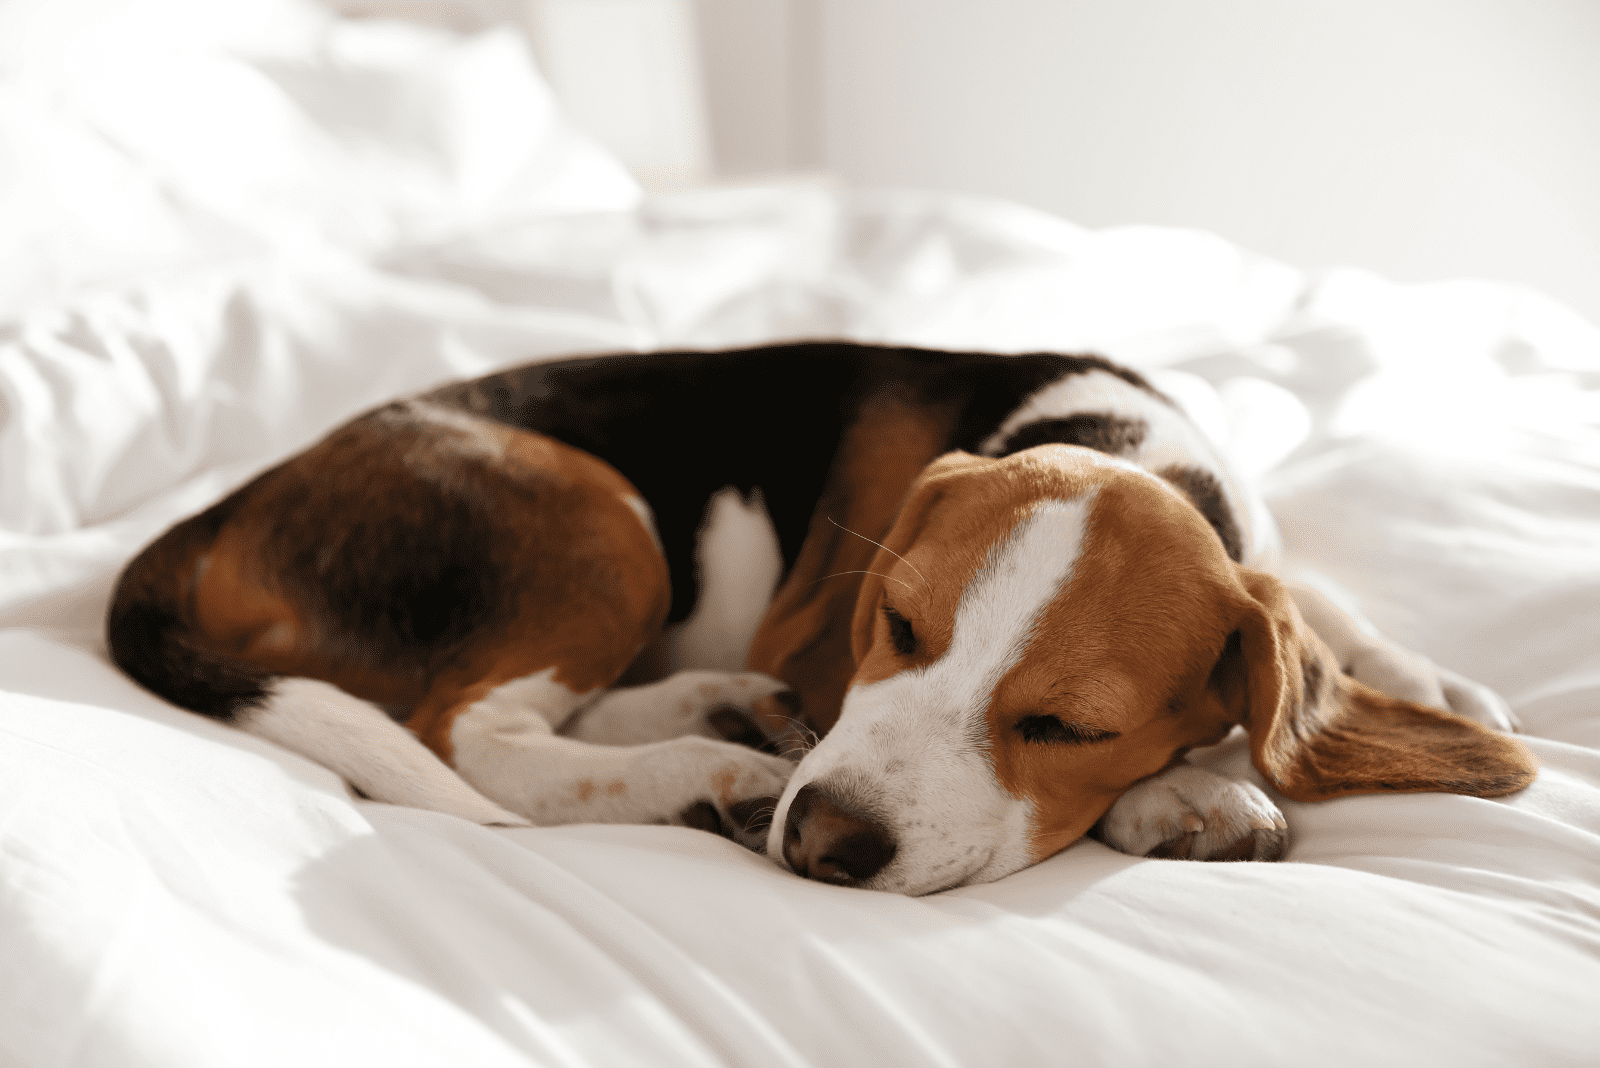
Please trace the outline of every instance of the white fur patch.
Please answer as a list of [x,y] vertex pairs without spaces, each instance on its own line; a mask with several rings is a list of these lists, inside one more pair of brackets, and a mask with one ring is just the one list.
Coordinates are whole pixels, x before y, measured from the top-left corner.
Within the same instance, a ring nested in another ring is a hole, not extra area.
[[1025,652],[1040,614],[1064,589],[1081,554],[1093,493],[1077,499],[1043,501],[994,548],[958,601],[950,647],[935,663],[850,689],[837,724],[796,770],[769,835],[768,855],[781,858],[784,817],[796,791],[812,781],[844,803],[871,813],[896,838],[898,850],[892,862],[864,885],[870,888],[916,895],[996,879],[1031,863],[1032,805],[1007,793],[995,775],[988,753],[986,713],[994,688]]
[[242,730],[277,743],[330,769],[373,800],[448,813],[483,824],[523,826],[526,821],[487,800],[410,733],[375,706],[322,681],[303,678],[284,678],[273,683],[266,702],[241,714],[236,723]]
[[555,822],[542,818],[535,800],[554,772],[543,764],[562,748],[554,738],[555,730],[583,704],[583,696],[554,680],[554,667],[504,683],[457,715],[449,730],[455,765],[464,778],[497,802],[538,822]]
[[699,668],[735,673],[743,669],[751,640],[759,626],[781,574],[783,565],[778,541],[759,492],[748,501],[730,485],[710,497],[698,534],[695,554],[699,586],[695,608],[687,620],[672,629],[669,636],[669,661],[672,669]]
[[543,732],[548,733],[558,729],[573,713],[602,692],[598,690],[579,693],[554,680],[556,669],[552,667],[530,675],[511,680],[498,686],[470,708],[520,713],[533,712],[545,721]]
[[633,745],[686,736],[721,737],[707,721],[708,712],[725,705],[748,710],[756,700],[788,689],[785,684],[765,674],[686,670],[650,684],[606,690],[559,730],[563,736],[604,745]]

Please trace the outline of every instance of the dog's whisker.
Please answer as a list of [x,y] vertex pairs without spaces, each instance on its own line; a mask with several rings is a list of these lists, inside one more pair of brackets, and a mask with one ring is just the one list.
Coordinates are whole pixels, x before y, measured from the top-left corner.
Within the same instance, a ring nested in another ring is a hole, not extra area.
[[786,759],[797,760],[814,749],[819,740],[815,732],[797,720],[792,719],[788,721],[788,730],[776,740],[778,755]]
[[929,584],[925,576],[903,556],[879,542],[865,536],[839,523],[830,517],[826,517],[835,527],[864,540],[893,555],[910,568],[922,582],[925,589],[929,588]]
[[863,570],[854,570],[838,572],[821,578],[811,584],[815,585],[830,578],[853,574],[860,574],[873,575],[889,581],[897,582],[913,593],[917,592],[909,584],[901,580],[880,573]]
[[770,805],[765,805],[752,811],[745,820],[740,828],[743,833],[752,835],[761,834],[770,828],[775,819],[778,806],[775,798]]
[[816,746],[820,739],[814,730],[808,724],[796,717],[784,717],[784,721],[787,725],[789,737],[789,744],[792,750],[808,751]]

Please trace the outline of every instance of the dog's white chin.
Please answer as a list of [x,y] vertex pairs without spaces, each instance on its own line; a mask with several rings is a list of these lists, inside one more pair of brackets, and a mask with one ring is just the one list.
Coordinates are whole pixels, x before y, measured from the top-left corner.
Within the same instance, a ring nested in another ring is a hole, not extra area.
[[866,884],[865,888],[917,897],[996,881],[1033,864],[1033,859],[1025,836],[1000,840],[952,877],[952,866],[937,857],[908,857],[904,869],[897,863]]

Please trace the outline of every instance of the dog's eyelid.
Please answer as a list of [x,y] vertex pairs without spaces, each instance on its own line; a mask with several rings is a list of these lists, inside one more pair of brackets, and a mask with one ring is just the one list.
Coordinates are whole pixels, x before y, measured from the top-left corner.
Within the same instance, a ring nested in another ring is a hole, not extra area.
[[883,613],[889,629],[890,640],[897,654],[907,656],[914,654],[917,648],[917,640],[912,623],[897,611],[891,603],[885,600],[883,607]]
[[1058,744],[1081,745],[1106,742],[1121,737],[1118,732],[1065,720],[1053,714],[1032,714],[1021,717],[1013,726],[1026,742],[1036,744]]

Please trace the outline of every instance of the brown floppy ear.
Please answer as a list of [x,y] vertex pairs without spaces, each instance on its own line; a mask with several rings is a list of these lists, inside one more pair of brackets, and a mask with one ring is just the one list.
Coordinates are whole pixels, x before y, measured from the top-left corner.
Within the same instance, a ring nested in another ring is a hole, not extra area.
[[1231,639],[1211,679],[1224,701],[1248,732],[1253,764],[1280,793],[1296,801],[1315,801],[1353,794],[1397,792],[1447,792],[1487,797],[1509,794],[1530,785],[1537,772],[1537,761],[1519,741],[1446,712],[1389,697],[1346,676],[1330,650],[1306,625],[1281,583],[1270,575],[1240,567],[1238,571],[1246,595],[1235,641]]
[[859,589],[852,618],[851,649],[854,662],[858,664],[867,652],[884,588],[883,577],[911,547],[924,528],[930,515],[944,495],[945,485],[954,474],[996,461],[959,451],[953,451],[940,456],[927,466],[908,492],[870,565]]

